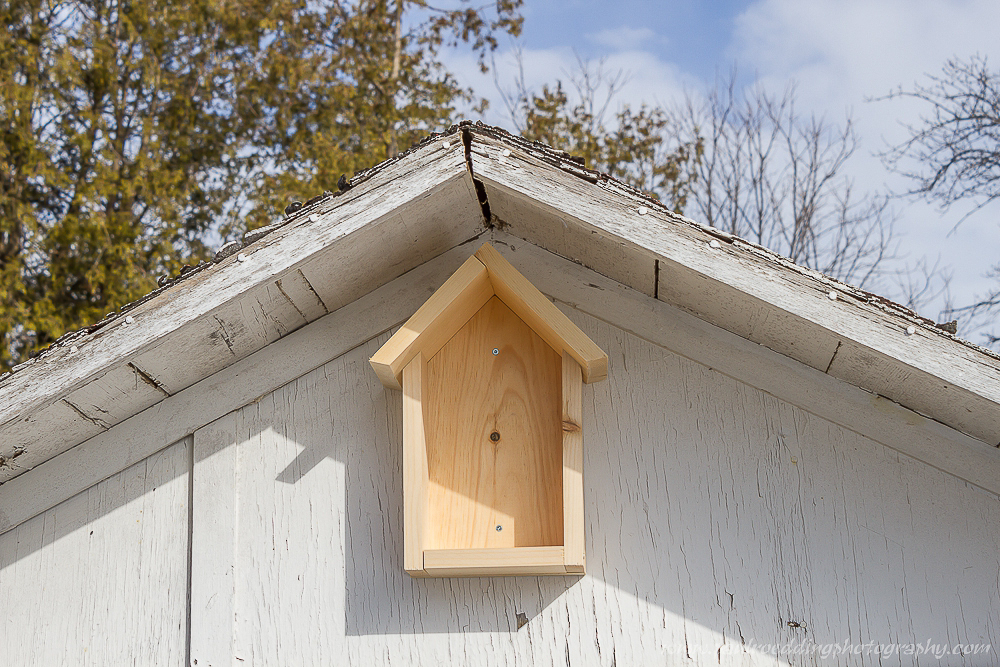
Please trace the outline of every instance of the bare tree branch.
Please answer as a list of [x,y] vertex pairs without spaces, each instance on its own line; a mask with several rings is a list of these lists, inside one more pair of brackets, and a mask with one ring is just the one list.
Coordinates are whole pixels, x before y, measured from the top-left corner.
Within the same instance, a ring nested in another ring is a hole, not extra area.
[[914,195],[947,208],[958,201],[977,200],[977,206],[959,220],[956,227],[971,214],[1000,197],[1000,74],[990,71],[986,57],[976,55],[966,61],[955,59],[947,61],[940,75],[927,75],[926,83],[918,83],[910,90],[898,89],[879,99],[913,99],[924,103],[926,110],[916,125],[904,124],[909,137],[906,141],[887,150],[881,156],[888,167],[910,179],[914,186],[905,194]]
[[802,115],[795,108],[795,86],[790,86],[780,95],[773,95],[757,84],[745,90],[737,87],[736,71],[702,97],[691,93],[671,108],[669,130],[677,144],[700,138],[704,151],[694,168],[695,178],[689,199],[693,217],[773,250],[800,264],[860,286],[869,286],[880,278],[886,261],[893,257],[896,248],[893,230],[894,218],[886,197],[874,194],[856,195],[851,180],[844,175],[844,166],[858,145],[850,118],[841,128],[820,117]]

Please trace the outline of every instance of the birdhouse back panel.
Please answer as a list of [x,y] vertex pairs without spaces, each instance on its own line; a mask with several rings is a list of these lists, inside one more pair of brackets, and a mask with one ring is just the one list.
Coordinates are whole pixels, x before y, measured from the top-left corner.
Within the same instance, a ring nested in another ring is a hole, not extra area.
[[428,476],[426,549],[469,549],[554,546],[563,545],[563,440],[560,396],[562,388],[562,360],[559,354],[494,295],[427,363],[425,418]]

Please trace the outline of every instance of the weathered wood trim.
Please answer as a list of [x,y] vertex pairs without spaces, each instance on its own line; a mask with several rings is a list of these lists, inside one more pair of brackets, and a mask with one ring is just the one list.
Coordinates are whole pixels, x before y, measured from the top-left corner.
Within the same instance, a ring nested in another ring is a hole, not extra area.
[[[425,149],[394,163],[352,190],[323,204],[314,214],[293,220],[242,251],[243,263],[235,255],[189,278],[129,311],[129,318],[119,317],[94,333],[80,338],[71,349],[58,347],[0,383],[0,428],[5,428],[70,393],[77,391],[115,366],[138,357],[179,332],[184,325],[207,317],[273,278],[298,270],[313,256],[339,244],[345,265],[360,258],[370,266],[370,254],[382,253],[387,239],[398,237],[410,247],[424,249],[420,238],[435,238],[432,227],[448,225],[464,229],[463,241],[481,227],[481,212],[455,219],[435,214],[433,223],[412,230],[414,215],[407,213],[409,206],[444,205],[448,202],[431,202],[436,191],[460,185],[448,192],[462,192],[462,203],[475,204],[476,195],[460,143],[456,142],[450,150]],[[361,249],[354,243],[337,244],[359,232],[368,240]],[[353,287],[353,276],[340,276],[343,285]],[[418,264],[422,253],[409,253]],[[434,247],[432,257],[447,247]],[[329,266],[338,267],[339,263],[330,257]],[[183,364],[197,363],[192,359],[183,359]],[[379,269],[386,274],[386,267],[379,262]]]
[[[801,267],[755,246],[667,212],[614,183],[592,183],[531,154],[483,134],[474,133],[470,153],[474,173],[488,195],[492,211],[513,234],[615,278],[620,266],[630,267],[624,279],[643,291],[652,283],[659,262],[657,297],[825,372],[840,341],[849,353],[832,365],[830,373],[878,393],[993,445],[1000,441],[1000,359],[961,342],[919,320],[883,306],[863,292]],[[917,332],[907,336],[907,325],[913,325]]]
[[649,341],[763,391],[993,493],[1000,495],[1000,449],[913,411],[885,397],[850,384],[702,320],[664,302],[653,299],[597,273],[508,234],[496,231],[490,233],[493,244],[523,275],[570,314],[575,309],[611,323]]
[[446,252],[354,302],[279,340],[217,373],[173,395],[0,486],[0,534],[195,431],[214,420],[244,405],[355,347],[360,343],[398,325],[413,313],[414,308],[447,279],[468,256],[469,248],[463,245]]

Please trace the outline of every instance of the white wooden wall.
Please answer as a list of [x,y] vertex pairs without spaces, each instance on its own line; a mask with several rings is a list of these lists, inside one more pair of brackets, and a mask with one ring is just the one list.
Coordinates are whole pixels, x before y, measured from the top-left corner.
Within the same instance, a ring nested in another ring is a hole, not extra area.
[[186,438],[54,507],[0,536],[0,665],[7,667],[38,667],[72,665],[183,665],[186,657],[188,562],[189,472],[191,464],[191,438]]
[[191,659],[199,665],[349,664],[466,665],[745,665],[880,664],[878,655],[820,657],[751,649],[749,645],[798,643],[992,643],[991,654],[934,659],[894,656],[881,664],[991,665],[1000,661],[1000,503],[993,495],[634,335],[570,308],[566,312],[610,354],[609,380],[585,387],[585,479],[588,576],[412,580],[402,570],[401,396],[383,389],[366,361],[388,336],[382,335],[194,433]]

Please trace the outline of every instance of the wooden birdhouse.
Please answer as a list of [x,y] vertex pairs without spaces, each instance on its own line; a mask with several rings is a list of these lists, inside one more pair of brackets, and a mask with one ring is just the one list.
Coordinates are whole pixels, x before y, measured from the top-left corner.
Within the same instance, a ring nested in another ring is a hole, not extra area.
[[584,572],[582,383],[606,378],[608,356],[490,245],[485,244],[457,270],[369,360],[385,387],[403,390],[404,569],[413,576],[478,576],[532,574],[578,574]]

